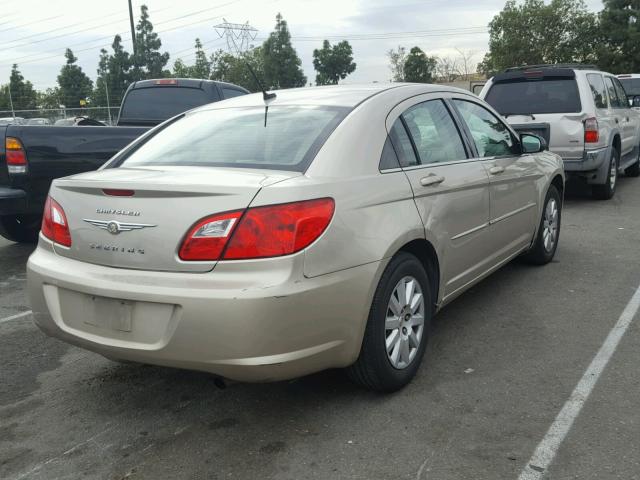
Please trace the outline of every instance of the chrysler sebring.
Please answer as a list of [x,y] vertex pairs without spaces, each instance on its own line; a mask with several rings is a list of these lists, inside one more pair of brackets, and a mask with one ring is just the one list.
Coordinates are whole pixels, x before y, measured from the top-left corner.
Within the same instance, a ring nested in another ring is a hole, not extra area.
[[132,143],[98,171],[55,180],[47,200],[38,247],[28,261],[29,294],[36,324],[48,334],[113,359],[208,371],[221,377],[246,381],[276,381],[331,368],[345,368],[353,380],[367,388],[383,391],[398,390],[413,378],[423,358],[433,314],[468,288],[519,255],[535,265],[552,261],[558,243],[564,187],[563,164],[535,135],[517,134],[487,104],[465,91],[435,85],[393,84],[308,88],[278,91],[267,107],[258,93],[194,109],[162,124]]

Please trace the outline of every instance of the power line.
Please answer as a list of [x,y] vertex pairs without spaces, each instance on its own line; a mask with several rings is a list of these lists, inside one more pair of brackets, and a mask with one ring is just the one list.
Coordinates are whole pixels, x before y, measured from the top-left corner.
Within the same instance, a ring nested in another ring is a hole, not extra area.
[[2,30],[0,30],[0,34],[1,33],[23,27],[28,26],[35,24],[62,17],[62,15],[56,15],[58,16],[54,16],[39,20],[18,25],[13,26]]

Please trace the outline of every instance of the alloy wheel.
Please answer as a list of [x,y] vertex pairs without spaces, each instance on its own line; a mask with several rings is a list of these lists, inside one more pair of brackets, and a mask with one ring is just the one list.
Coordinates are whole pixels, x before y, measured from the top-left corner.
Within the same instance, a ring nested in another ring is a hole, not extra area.
[[409,366],[414,359],[419,349],[423,337],[425,316],[425,302],[419,282],[413,276],[404,276],[396,285],[392,292],[387,309],[385,323],[386,352],[391,365],[397,369],[403,369]]
[[554,198],[550,198],[545,209],[543,223],[543,241],[544,247],[547,252],[551,252],[555,245],[557,237],[558,227],[558,213],[559,215],[558,204]]

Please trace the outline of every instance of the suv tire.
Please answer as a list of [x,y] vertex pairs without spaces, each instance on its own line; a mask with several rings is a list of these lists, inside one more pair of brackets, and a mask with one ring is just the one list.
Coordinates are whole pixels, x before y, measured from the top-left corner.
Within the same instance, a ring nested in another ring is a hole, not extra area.
[[[409,383],[415,375],[423,357],[428,339],[431,320],[434,310],[429,278],[421,262],[413,255],[406,252],[399,252],[388,264],[380,280],[375,293],[369,315],[359,356],[355,363],[346,370],[350,379],[364,388],[381,392],[392,392],[400,389]],[[406,292],[401,299],[398,295],[403,289],[422,294],[422,302],[416,310],[411,307],[418,304],[417,297],[412,293],[407,300]]]
[[605,182],[603,185],[592,185],[592,194],[595,199],[602,200],[609,200],[614,196],[618,178],[619,153],[615,147],[612,147],[611,154]]
[[40,217],[33,215],[22,216],[16,215],[8,215],[4,216],[0,216],[0,236],[17,243],[36,243],[38,239],[38,235],[40,230]]
[[560,234],[562,206],[562,201],[559,192],[555,186],[551,185],[546,195],[536,239],[531,249],[522,257],[526,262],[537,265],[543,265],[552,261],[556,251]]

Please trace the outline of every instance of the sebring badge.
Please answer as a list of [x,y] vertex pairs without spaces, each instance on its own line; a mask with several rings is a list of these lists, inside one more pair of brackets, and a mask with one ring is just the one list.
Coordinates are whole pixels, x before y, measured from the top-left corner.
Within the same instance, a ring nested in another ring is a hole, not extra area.
[[106,221],[100,220],[86,219],[82,219],[86,222],[99,228],[106,230],[111,234],[116,235],[122,232],[126,232],[134,230],[139,230],[145,228],[150,228],[158,226],[151,224],[133,223],[129,223],[119,222],[115,220]]

